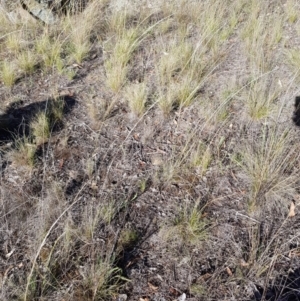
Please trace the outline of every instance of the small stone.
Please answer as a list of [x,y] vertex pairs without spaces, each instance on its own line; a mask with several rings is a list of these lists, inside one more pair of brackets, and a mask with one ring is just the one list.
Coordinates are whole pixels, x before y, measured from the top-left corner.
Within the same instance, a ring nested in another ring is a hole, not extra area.
[[163,164],[164,161],[163,160],[161,156],[159,155],[155,156],[153,156],[151,160],[153,165],[155,166],[159,166]]
[[126,301],[127,299],[128,298],[126,294],[120,294],[118,297],[117,301]]
[[180,301],[185,301],[186,299],[186,294],[184,293],[180,296],[179,296],[177,300]]

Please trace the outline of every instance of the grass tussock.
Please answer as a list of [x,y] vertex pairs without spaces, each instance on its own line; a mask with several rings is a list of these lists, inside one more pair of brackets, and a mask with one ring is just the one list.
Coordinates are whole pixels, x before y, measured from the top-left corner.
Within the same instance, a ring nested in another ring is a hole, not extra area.
[[3,62],[1,68],[1,79],[4,85],[8,87],[12,87],[14,84],[17,78],[17,74],[16,67],[14,62]]
[[31,74],[35,71],[36,59],[34,55],[31,51],[26,51],[28,52],[23,52],[17,57],[18,65],[22,72],[23,72],[27,75]]
[[173,221],[172,225],[162,229],[161,235],[171,244],[180,245],[190,244],[195,246],[207,239],[207,234],[208,234],[206,230],[208,225],[203,216],[201,209],[198,208],[199,204],[197,202],[190,207],[187,202],[184,206],[179,212],[177,216]]
[[35,164],[36,160],[36,153],[37,149],[36,145],[32,143],[29,139],[25,137],[25,139],[17,139],[15,142],[15,149],[11,154],[10,156],[15,165],[26,166],[30,168],[33,168]]
[[86,9],[79,16],[79,20],[75,20],[71,19],[70,21],[71,31],[72,29],[70,40],[70,56],[73,60],[79,64],[87,57],[91,49],[92,45],[91,41],[94,28],[97,28],[98,23],[102,23],[98,13],[101,9],[105,1],[94,1],[88,5]]
[[7,36],[5,41],[5,45],[7,49],[15,55],[19,53],[21,49],[21,44],[22,38],[19,32],[13,32]]
[[119,39],[113,49],[109,59],[105,63],[106,74],[107,78],[106,82],[109,87],[115,92],[119,91],[125,82],[128,71],[128,63],[134,51],[138,47],[139,33],[139,28],[132,28],[127,30],[125,29],[120,35]]
[[91,300],[106,300],[114,297],[118,291],[122,286],[124,282],[125,278],[121,276],[121,270],[115,267],[111,267],[113,266],[107,262],[101,262],[93,264],[86,269],[83,273],[83,285],[82,289],[84,293],[83,297],[88,297],[87,296],[91,295]]
[[37,144],[41,144],[45,142],[47,142],[50,137],[51,133],[51,126],[49,120],[49,118],[45,112],[42,112],[38,113],[34,120],[32,122],[30,126],[31,130]]
[[140,83],[136,84],[128,85],[126,88],[125,96],[127,100],[129,108],[135,115],[140,116],[145,112],[147,100],[147,88],[145,83]]
[[266,119],[274,114],[275,107],[276,101],[281,92],[279,87],[264,79],[259,80],[252,81],[249,87],[249,91],[248,98],[246,101],[246,107],[248,116],[253,120],[259,120]]
[[262,131],[257,138],[253,137],[251,143],[248,140],[241,153],[238,162],[242,169],[246,178],[249,183],[249,205],[252,211],[259,207],[270,206],[268,207],[286,206],[286,204],[296,193],[295,189],[298,178],[298,172],[295,168],[298,156],[294,148],[290,147],[292,137],[291,132],[286,131],[279,135],[274,130],[270,130],[266,127]]

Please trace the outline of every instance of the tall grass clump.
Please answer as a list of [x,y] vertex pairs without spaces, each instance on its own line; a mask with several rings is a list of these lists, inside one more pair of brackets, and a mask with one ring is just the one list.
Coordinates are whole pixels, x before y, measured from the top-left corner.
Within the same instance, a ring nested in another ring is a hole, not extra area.
[[17,75],[15,65],[13,62],[5,61],[2,63],[0,75],[1,76],[1,80],[5,86],[10,87],[12,87],[14,84],[17,78]]
[[37,63],[35,54],[32,51],[28,50],[24,52],[21,52],[18,56],[18,64],[20,69],[27,75],[31,74],[35,71],[36,63]]
[[37,144],[41,144],[45,142],[47,142],[50,137],[51,133],[51,127],[49,118],[47,113],[45,112],[41,112],[36,115],[35,119],[31,122],[30,127],[33,135]]
[[161,235],[170,243],[178,245],[182,244],[196,246],[208,238],[207,228],[208,224],[203,215],[202,209],[199,207],[199,203],[198,201],[193,204],[188,204],[192,201],[187,201],[180,210],[175,218],[169,226],[163,227],[161,231]]
[[244,177],[249,184],[248,199],[250,209],[254,209],[266,206],[270,207],[286,205],[293,196],[297,186],[296,184],[299,178],[299,172],[296,167],[297,161],[299,159],[298,144],[294,142],[291,131],[287,130],[280,132],[279,130],[265,126],[258,136],[255,135],[245,140],[244,145],[240,153],[240,158],[236,161],[241,168],[243,172]]
[[14,141],[15,147],[15,148],[11,154],[10,156],[13,162],[14,162],[18,165],[25,166],[27,166],[31,168],[34,166],[36,157],[36,152],[37,148],[35,144],[32,143],[28,137],[24,137],[22,138],[16,138],[15,143]]
[[251,82],[247,91],[248,95],[245,95],[246,100],[245,101],[245,106],[248,115],[251,119],[256,121],[264,119],[272,116],[275,111],[276,107],[276,100],[280,94],[280,90],[278,85],[273,84],[272,79],[265,78],[261,78]]
[[119,91],[122,86],[124,85],[128,71],[128,64],[131,57],[134,51],[137,47],[139,43],[139,28],[135,27],[137,28],[124,29],[119,39],[113,48],[109,59],[105,61],[106,79],[106,85],[116,92]]
[[140,116],[145,112],[147,99],[147,88],[145,83],[143,82],[144,83],[139,83],[133,84],[126,86],[125,97],[127,99],[128,105],[130,109],[136,116]]

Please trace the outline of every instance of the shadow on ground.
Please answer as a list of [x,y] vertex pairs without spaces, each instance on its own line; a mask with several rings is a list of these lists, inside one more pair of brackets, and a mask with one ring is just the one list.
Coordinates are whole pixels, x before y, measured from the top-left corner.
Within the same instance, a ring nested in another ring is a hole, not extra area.
[[295,99],[295,109],[293,115],[293,122],[294,122],[296,126],[300,126],[300,96],[296,96]]
[[[0,142],[7,142],[12,141],[21,136],[25,136],[29,135],[29,126],[32,121],[35,117],[37,113],[42,112],[49,113],[51,119],[51,109],[57,105],[57,100],[53,99],[47,99],[47,100],[40,102],[33,103],[22,107],[22,101],[15,102],[10,105],[6,110],[5,114],[0,115]],[[76,102],[75,99],[69,96],[64,96],[59,98],[60,104],[63,108],[63,115],[68,114],[72,109]],[[53,125],[52,132],[57,130],[63,125],[60,123],[54,123]]]
[[257,301],[261,301],[265,300],[272,301],[300,301],[300,268],[297,268],[286,276],[280,276],[275,282],[273,286],[265,289],[259,286],[258,289],[255,293],[254,300]]

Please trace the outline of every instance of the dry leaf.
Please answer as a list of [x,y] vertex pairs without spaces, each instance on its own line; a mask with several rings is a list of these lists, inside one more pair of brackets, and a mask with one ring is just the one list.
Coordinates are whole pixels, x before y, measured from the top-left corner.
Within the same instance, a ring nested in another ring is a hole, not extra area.
[[159,148],[156,149],[158,153],[165,154],[167,154],[167,152]]
[[176,289],[172,287],[171,288],[170,286],[169,291],[172,296],[178,297],[180,294],[180,292]]
[[292,257],[300,257],[300,248],[297,248],[293,249],[290,251],[288,256],[291,258]]
[[145,168],[146,166],[146,162],[145,162],[141,160],[139,160],[139,164],[140,168]]
[[64,159],[60,159],[62,160],[59,160],[59,168],[62,169],[64,163]]
[[148,281],[148,285],[151,290],[155,291],[159,288],[153,285],[149,282]]
[[226,271],[230,277],[231,276],[233,275],[233,274],[229,267],[226,267]]
[[90,183],[90,188],[95,191],[99,189],[99,188],[96,181],[92,181],[91,185]]
[[295,203],[292,201],[291,203],[289,212],[288,217],[294,217],[295,215]]
[[58,94],[59,97],[64,97],[68,96],[70,97],[74,96],[74,91],[66,90],[62,90],[64,91],[60,91]]
[[75,64],[71,65],[74,67],[78,67],[77,68],[81,69],[84,67],[80,64],[73,63]]
[[7,253],[5,256],[8,260],[14,252],[15,250],[15,249],[12,249],[11,252]]
[[249,266],[249,263],[245,262],[245,260],[243,259],[240,260],[240,264],[242,267],[246,267]]
[[50,254],[51,256],[51,252],[50,248],[44,247],[43,247],[40,252],[40,259],[42,263],[46,263],[49,259]]
[[13,266],[9,266],[5,271],[3,277],[4,278],[6,279],[8,275],[8,274],[13,268]]
[[204,281],[208,281],[207,280],[212,277],[212,274],[207,273],[201,276],[200,276],[199,280],[200,279]]
[[139,301],[148,301],[150,300],[146,297],[147,298],[139,298]]

